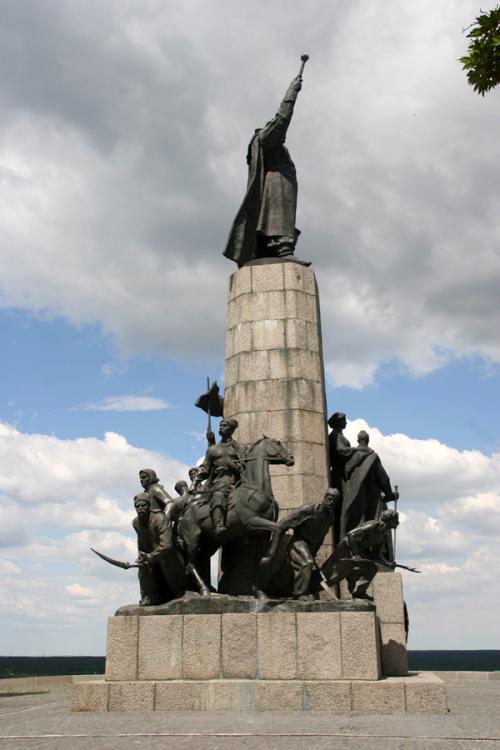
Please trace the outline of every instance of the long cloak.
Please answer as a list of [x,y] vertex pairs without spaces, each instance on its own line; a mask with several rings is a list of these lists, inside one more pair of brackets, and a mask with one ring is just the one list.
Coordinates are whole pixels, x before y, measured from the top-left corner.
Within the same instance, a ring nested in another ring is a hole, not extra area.
[[225,249],[223,254],[241,267],[250,261],[259,257],[258,246],[259,234],[268,236],[285,235],[294,238],[299,234],[295,224],[297,185],[294,166],[288,151],[284,145],[287,130],[292,117],[295,100],[285,97],[277,114],[263,129],[257,130],[248,147],[247,159],[249,170],[246,194],[234,220]]

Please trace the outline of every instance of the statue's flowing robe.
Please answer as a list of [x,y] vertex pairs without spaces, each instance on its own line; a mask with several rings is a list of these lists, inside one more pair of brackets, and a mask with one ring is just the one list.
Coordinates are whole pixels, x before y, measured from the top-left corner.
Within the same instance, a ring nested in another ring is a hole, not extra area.
[[381,492],[385,497],[392,498],[392,491],[389,478],[377,453],[370,448],[362,449],[357,448],[344,466],[345,475],[342,490],[342,506],[340,522],[340,539],[344,537],[347,532],[355,528],[362,523],[373,520],[379,517],[381,511],[386,507],[381,498]]
[[297,195],[297,184],[295,167],[288,151],[284,145],[287,130],[292,117],[295,98],[285,98],[282,103],[276,116],[262,129],[257,131],[249,144],[247,158],[249,171],[246,194],[234,220],[225,249],[223,254],[241,267],[246,263],[259,257],[265,257],[268,253],[259,254],[259,237],[289,237],[295,240],[299,232],[295,226]]

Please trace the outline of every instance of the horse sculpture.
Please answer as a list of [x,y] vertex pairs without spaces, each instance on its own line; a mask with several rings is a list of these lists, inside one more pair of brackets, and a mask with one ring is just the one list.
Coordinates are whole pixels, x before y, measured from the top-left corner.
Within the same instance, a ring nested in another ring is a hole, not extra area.
[[220,547],[229,546],[234,541],[259,535],[266,544],[270,534],[279,528],[277,521],[279,508],[273,496],[269,464],[283,464],[291,467],[294,462],[293,456],[279,440],[264,436],[248,447],[242,459],[240,480],[229,499],[226,523],[227,530],[222,540],[215,535],[209,509],[209,503],[202,497],[194,500],[186,509],[179,522],[177,531],[187,558],[187,570],[193,575],[202,596],[210,595],[209,582],[210,578],[209,559]]

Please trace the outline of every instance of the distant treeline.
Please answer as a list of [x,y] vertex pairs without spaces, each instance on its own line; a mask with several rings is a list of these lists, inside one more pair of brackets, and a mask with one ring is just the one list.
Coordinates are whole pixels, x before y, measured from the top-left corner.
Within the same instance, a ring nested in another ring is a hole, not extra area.
[[105,656],[71,656],[25,657],[15,656],[9,657],[1,656],[0,661],[0,678],[11,677],[21,677],[87,674],[103,674],[105,666]]
[[500,650],[409,650],[408,653],[410,670],[439,671],[500,671]]
[[[0,657],[0,678],[11,677],[92,674],[103,674],[105,667],[105,657],[101,656],[13,657]],[[500,650],[460,651],[417,650],[408,652],[409,658],[409,666],[411,670],[448,671],[493,671],[500,670]]]

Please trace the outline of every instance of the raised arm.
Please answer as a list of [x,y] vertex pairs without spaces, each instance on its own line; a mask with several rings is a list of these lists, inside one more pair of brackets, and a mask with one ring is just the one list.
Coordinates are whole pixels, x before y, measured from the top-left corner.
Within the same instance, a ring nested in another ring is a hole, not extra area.
[[302,86],[302,76],[296,76],[290,84],[282,101],[277,113],[273,119],[265,125],[258,135],[259,140],[264,150],[272,150],[284,143],[288,127],[290,123],[293,113],[295,101]]

